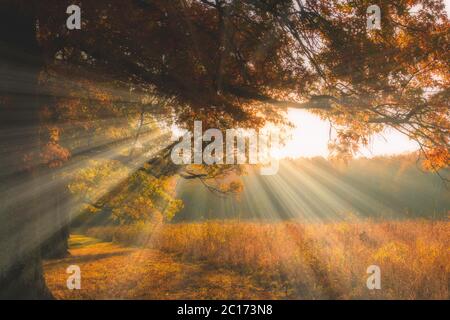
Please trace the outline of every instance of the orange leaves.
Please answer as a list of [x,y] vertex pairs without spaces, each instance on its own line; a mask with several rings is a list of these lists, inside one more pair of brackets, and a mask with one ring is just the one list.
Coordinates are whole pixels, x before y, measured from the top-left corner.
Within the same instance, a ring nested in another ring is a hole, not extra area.
[[22,162],[23,166],[22,167],[23,169],[28,171],[33,169],[33,161],[35,158],[35,152],[28,152],[24,154],[23,153]]
[[[68,37],[60,32],[61,23],[47,18],[52,15],[57,5],[39,9],[40,21],[40,39],[50,61],[58,60],[48,69],[63,70],[65,80],[72,73],[89,80],[60,81],[54,90],[63,88],[57,112],[63,119],[78,120],[91,135],[99,126],[92,123],[96,120],[123,117],[122,109],[129,109],[129,104],[118,106],[117,100],[129,102],[129,88],[149,90],[171,99],[171,105],[157,110],[185,130],[195,120],[200,120],[209,126],[221,129],[235,127],[259,128],[268,122],[284,123],[282,109],[287,105],[280,101],[300,102],[314,95],[329,95],[335,98],[328,108],[323,110],[324,117],[340,127],[342,132],[333,144],[339,154],[351,155],[375,132],[398,121],[413,127],[408,134],[412,138],[425,135],[432,148],[439,147],[441,151],[429,156],[439,167],[448,161],[442,150],[445,141],[438,134],[443,121],[437,118],[433,120],[428,114],[439,114],[426,90],[442,90],[448,87],[448,21],[441,3],[428,1],[426,6],[419,0],[380,3],[382,11],[382,28],[371,36],[366,33],[366,18],[367,1],[311,0],[300,11],[291,0],[273,6],[255,1],[222,1],[218,6],[206,1],[170,2],[159,0],[142,4],[119,2],[112,6],[106,5],[107,1],[99,0],[85,5],[83,13],[88,31]],[[111,129],[108,134],[112,139],[124,135],[120,130]],[[95,82],[99,79],[106,82],[103,87]],[[124,85],[120,90],[115,86],[119,83]],[[370,120],[379,120],[376,127]]]
[[329,143],[329,148],[333,157],[342,159],[348,161],[353,155],[357,153],[361,145],[368,145],[368,139],[364,131],[359,131],[355,128],[354,130],[350,129],[345,130],[345,129],[338,130],[336,133],[336,138]]
[[450,162],[450,153],[448,149],[442,148],[435,148],[425,153],[425,159],[423,162],[423,166],[426,170],[435,171],[441,169],[447,168],[449,166]]
[[88,89],[90,89],[90,93],[95,100],[102,104],[106,104],[111,103],[112,96],[106,91],[94,86],[92,86]]
[[41,148],[40,157],[42,162],[47,166],[51,168],[55,168],[61,166],[69,159],[70,155],[70,151],[64,147],[59,144],[60,138],[61,129],[55,126],[50,126],[45,128],[47,131],[45,135],[40,139],[44,140]]
[[69,150],[63,147],[58,144],[53,142],[48,142],[42,149],[41,154],[41,158],[42,160],[48,167],[53,168],[61,166],[61,165],[69,159],[70,155],[70,154]]

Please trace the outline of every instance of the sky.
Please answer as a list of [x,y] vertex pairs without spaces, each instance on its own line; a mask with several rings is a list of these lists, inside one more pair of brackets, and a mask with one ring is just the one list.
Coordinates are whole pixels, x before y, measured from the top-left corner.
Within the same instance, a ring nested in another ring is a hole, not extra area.
[[[295,126],[290,133],[292,137],[278,153],[281,158],[286,157],[293,157],[291,158],[320,156],[327,157],[329,154],[328,148],[329,134],[329,123],[320,119],[319,117],[304,110],[294,109],[289,109],[288,114],[288,118]],[[359,156],[363,156],[370,157],[380,155],[389,155],[416,151],[418,147],[417,143],[408,139],[406,136],[391,129],[386,129],[382,134],[378,134],[371,137],[369,146],[361,149]]]
[[[326,157],[329,155],[328,145],[329,139],[329,123],[320,119],[319,117],[304,110],[292,109],[288,109],[288,118],[295,126],[291,132],[291,139],[282,147],[276,153],[278,158],[283,158],[288,157],[292,158],[321,156]],[[368,147],[362,147],[357,156],[371,157],[376,156],[400,154],[417,151],[419,147],[417,143],[411,140],[407,136],[387,127],[383,133],[372,136]],[[445,5],[448,16],[450,14],[450,0],[444,0]],[[182,133],[175,128],[171,128],[176,132],[178,137]]]
[[[316,116],[303,110],[290,109],[288,113],[289,120],[295,124],[295,128],[292,132],[292,140],[287,143],[278,153],[281,158],[286,157],[306,157],[321,156],[326,157],[330,154],[327,147],[329,138],[329,124]],[[374,135],[371,139],[369,146],[361,150],[359,156],[363,156],[370,157],[374,156],[399,154],[418,150],[418,146],[416,142],[410,140],[404,135],[392,129],[387,129],[381,134]],[[448,16],[450,14],[450,0],[445,0],[445,5]]]

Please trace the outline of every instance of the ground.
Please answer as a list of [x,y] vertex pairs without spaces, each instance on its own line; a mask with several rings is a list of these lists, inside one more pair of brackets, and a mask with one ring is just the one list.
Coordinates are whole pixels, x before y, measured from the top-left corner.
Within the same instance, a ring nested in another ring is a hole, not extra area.
[[[269,299],[282,298],[282,292],[275,293],[260,287],[249,277],[227,270],[212,268],[203,263],[188,263],[177,259],[176,255],[162,252],[158,250],[136,247],[126,247],[80,235],[71,235],[70,240],[70,256],[63,259],[45,261],[44,266],[47,283],[55,298],[60,299]],[[68,275],[65,270],[71,265],[78,265],[81,270],[81,290],[69,290],[66,285]]]
[[[306,223],[295,221],[266,222],[262,221],[208,221],[189,223],[140,224],[98,227],[75,230],[70,239],[70,256],[64,259],[44,262],[48,286],[56,298],[65,299],[314,299],[449,299],[450,247],[450,223],[442,220],[421,220],[417,219],[390,221],[365,219],[346,222]],[[81,290],[69,290],[65,284],[69,276],[65,270],[71,265],[78,265],[81,269]],[[374,290],[367,286],[370,270],[374,265],[380,269],[377,276],[382,288]]]

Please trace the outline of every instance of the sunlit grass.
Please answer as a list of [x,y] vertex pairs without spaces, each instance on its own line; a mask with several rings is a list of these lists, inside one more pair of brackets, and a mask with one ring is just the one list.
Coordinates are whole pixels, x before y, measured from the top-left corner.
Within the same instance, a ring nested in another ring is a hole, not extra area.
[[[49,260],[44,263],[45,276],[47,284],[55,298],[60,299],[271,299],[283,297],[283,292],[271,292],[257,285],[251,276],[237,273],[230,270],[211,268],[205,263],[180,261],[175,255],[148,248],[125,247],[109,242],[100,242],[96,239],[79,235],[70,238],[71,255],[63,259]],[[81,290],[69,290],[66,285],[68,275],[65,269],[70,265],[79,265],[81,272]]]
[[100,242],[102,242],[98,239],[89,237],[82,235],[74,234],[69,237],[68,243],[70,248],[81,248],[96,244]]
[[[305,298],[322,299],[332,298],[343,299],[367,298],[406,299],[445,299],[449,298],[448,279],[450,268],[449,243],[450,226],[448,222],[412,221],[396,222],[372,222],[303,224],[292,222],[269,223],[253,222],[211,222],[175,224],[158,227],[147,225],[96,228],[89,231],[92,236],[129,245],[139,245],[175,255],[181,261],[202,262],[212,268],[229,270],[250,276],[267,291],[284,292],[283,298],[301,299]],[[380,266],[382,275],[382,290],[368,290],[366,286],[367,274],[367,267],[374,264]]]

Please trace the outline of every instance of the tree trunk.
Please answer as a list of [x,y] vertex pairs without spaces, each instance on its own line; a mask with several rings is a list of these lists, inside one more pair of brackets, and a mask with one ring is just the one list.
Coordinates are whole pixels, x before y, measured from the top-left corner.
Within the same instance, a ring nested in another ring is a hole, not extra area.
[[43,64],[43,60],[36,38],[36,18],[31,9],[32,3],[25,4],[13,0],[2,2],[0,9],[0,299],[46,299],[51,297],[44,280],[41,258],[41,216],[43,205],[39,198],[42,194],[41,187],[42,183],[39,179],[40,162],[39,122],[40,106],[38,96],[38,76]]
[[51,217],[52,221],[52,229],[46,237],[45,241],[42,247],[42,257],[46,259],[54,259],[63,258],[69,255],[68,245],[70,216],[70,209],[66,206],[70,203],[69,196],[65,190],[66,188],[66,180],[60,177],[53,175],[52,181],[54,185],[51,192],[46,195],[46,200],[49,204],[46,210],[47,215]]

